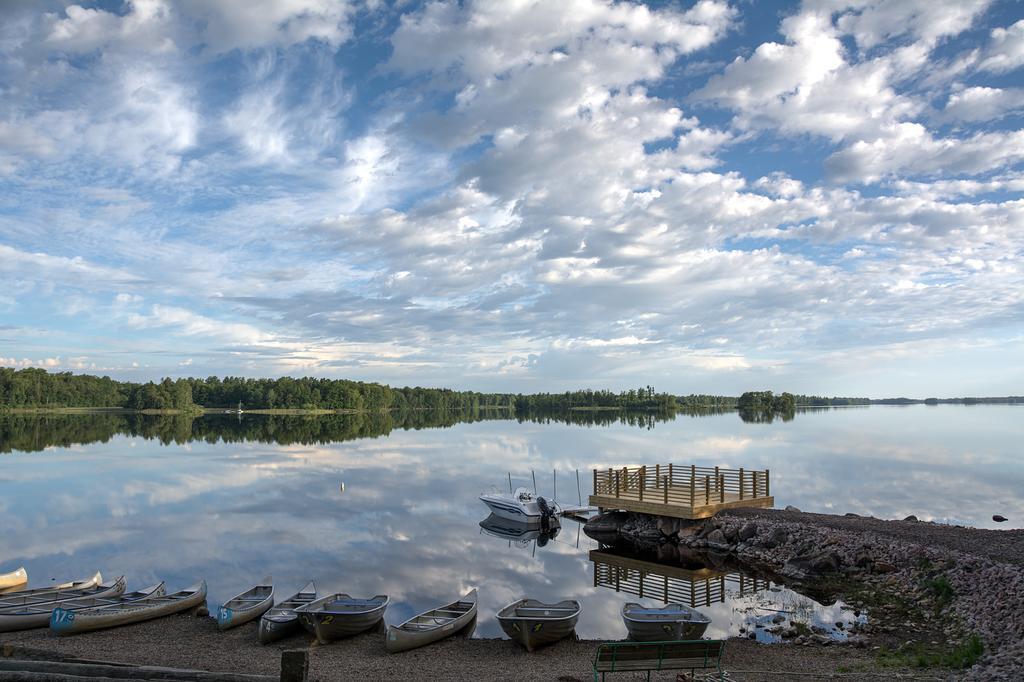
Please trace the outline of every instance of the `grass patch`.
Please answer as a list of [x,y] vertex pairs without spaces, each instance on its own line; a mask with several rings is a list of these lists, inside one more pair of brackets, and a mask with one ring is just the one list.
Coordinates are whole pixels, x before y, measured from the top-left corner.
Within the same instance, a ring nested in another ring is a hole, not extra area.
[[955,596],[955,591],[945,575],[940,575],[933,578],[924,579],[921,584],[930,594],[935,599],[935,609],[937,613],[946,608],[952,601]]
[[926,668],[941,667],[961,670],[969,668],[978,662],[984,653],[984,643],[978,635],[972,634],[953,648],[941,650],[929,649],[920,644],[913,645],[902,650],[888,649],[879,652],[877,659],[880,666],[896,668]]

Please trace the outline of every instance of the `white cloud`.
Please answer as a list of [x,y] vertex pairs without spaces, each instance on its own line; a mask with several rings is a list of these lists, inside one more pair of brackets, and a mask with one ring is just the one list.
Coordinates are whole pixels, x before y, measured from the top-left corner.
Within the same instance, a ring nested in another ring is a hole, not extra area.
[[[844,3],[852,7],[837,19],[837,26],[845,32],[853,35],[862,50],[868,50],[886,41],[909,34],[915,39],[932,44],[945,37],[957,35],[970,27],[978,16],[988,8],[992,0],[960,0],[951,3],[932,0],[887,0],[872,2],[861,1]],[[813,3],[827,8],[836,6],[831,2]]]
[[181,7],[188,17],[203,26],[202,40],[208,48],[216,52],[226,52],[239,48],[244,49],[270,45],[285,47],[310,40],[319,40],[336,47],[350,38],[352,34],[350,19],[354,9],[352,3],[342,0],[181,0]]
[[979,70],[1001,73],[1012,71],[1024,64],[1024,18],[1008,27],[994,29],[991,34],[991,41],[984,53],[978,66]]
[[125,319],[128,326],[137,329],[150,329],[173,328],[175,332],[187,337],[195,336],[218,340],[225,343],[255,344],[272,340],[271,336],[248,324],[227,322],[208,317],[180,307],[154,304],[149,314],[130,313]]
[[902,123],[887,129],[884,136],[869,141],[860,140],[833,154],[825,161],[832,178],[838,181],[872,182],[895,173],[906,173],[926,176],[939,174],[968,175],[992,171],[1024,160],[1024,131],[979,133],[965,139],[935,138],[924,126],[914,123]]
[[952,94],[941,113],[942,119],[949,121],[991,121],[1024,110],[1024,88],[1008,88],[1004,89],[987,87],[970,87]]
[[129,0],[125,5],[125,13],[120,15],[100,9],[87,8],[73,4],[64,8],[64,16],[57,14],[47,14],[43,17],[46,28],[45,44],[63,52],[85,53],[100,49],[112,44],[139,50],[155,52],[165,52],[175,49],[174,40],[167,34],[171,29],[173,10],[170,4],[162,0]]

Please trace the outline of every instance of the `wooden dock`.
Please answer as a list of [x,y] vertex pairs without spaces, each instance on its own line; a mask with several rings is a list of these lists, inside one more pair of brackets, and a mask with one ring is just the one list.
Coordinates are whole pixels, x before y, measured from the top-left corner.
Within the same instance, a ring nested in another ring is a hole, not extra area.
[[654,466],[625,467],[593,470],[593,494],[589,496],[589,504],[604,509],[616,509],[647,514],[687,519],[707,518],[724,509],[743,507],[768,508],[775,504],[770,492],[770,474],[768,470],[752,470],[658,464]]
[[771,585],[767,580],[745,576],[741,573],[717,571],[706,568],[693,570],[617,555],[613,550],[590,550],[589,557],[593,563],[594,575],[593,583],[595,587],[602,587],[644,598],[652,598],[666,603],[673,602],[682,603],[695,608],[725,601],[727,592],[742,595],[767,589]]

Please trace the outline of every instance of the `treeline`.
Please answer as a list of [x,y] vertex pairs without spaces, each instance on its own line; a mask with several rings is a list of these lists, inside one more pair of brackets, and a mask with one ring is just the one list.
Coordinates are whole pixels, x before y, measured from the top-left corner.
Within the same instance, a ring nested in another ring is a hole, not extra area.
[[876,399],[869,400],[870,404],[895,405],[901,405],[924,404],[928,405],[951,404],[975,405],[982,404],[1024,404],[1024,396],[1006,396],[1004,397],[973,397],[951,398],[932,398],[922,399],[898,398]]
[[490,407],[511,408],[515,406],[515,396],[510,394],[490,394],[418,387],[392,388],[383,384],[312,378],[249,379],[241,377],[164,379],[158,383],[119,382],[107,377],[48,372],[37,368],[22,369],[0,368],[0,407],[23,408],[111,407],[138,410],[171,410],[188,411],[198,406],[211,408],[243,406],[250,409],[292,408],[365,411],[410,410],[473,410]]

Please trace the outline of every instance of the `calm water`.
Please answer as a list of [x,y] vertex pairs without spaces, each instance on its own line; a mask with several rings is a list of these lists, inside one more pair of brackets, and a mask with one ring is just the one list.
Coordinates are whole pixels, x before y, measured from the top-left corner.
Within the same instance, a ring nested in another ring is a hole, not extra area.
[[585,637],[624,637],[619,612],[623,601],[637,601],[642,566],[645,602],[656,604],[666,595],[696,603],[714,619],[708,635],[734,634],[781,611],[811,623],[851,622],[853,615],[838,604],[820,605],[789,590],[744,576],[727,566],[684,566],[652,556],[625,556],[597,545],[568,520],[556,537],[544,543],[510,541],[484,532],[479,523],[488,515],[476,495],[491,485],[506,486],[509,469],[515,484],[529,484],[533,468],[541,494],[552,493],[552,469],[558,469],[558,499],[576,503],[576,468],[586,497],[592,466],[669,462],[770,469],[777,506],[795,505],[805,510],[901,518],[908,515],[991,528],[993,512],[1011,518],[1004,527],[1024,527],[1024,465],[1018,451],[1024,440],[1024,408],[1011,406],[858,407],[801,414],[792,421],[749,425],[733,414],[679,418],[639,427],[622,423],[590,426],[491,420],[427,428],[421,422],[383,425],[354,418],[204,418],[191,425],[157,418],[115,422],[108,417],[0,418],[0,572],[25,564],[35,584],[86,575],[100,568],[108,577],[126,573],[133,587],[164,579],[174,589],[205,576],[213,605],[269,573],[282,591],[296,589],[312,576],[322,591],[339,589],[361,597],[386,592],[394,600],[386,620],[396,622],[476,586],[482,590],[478,637],[500,634],[492,615],[501,606],[526,594],[543,599],[579,598],[584,604],[578,633]]

